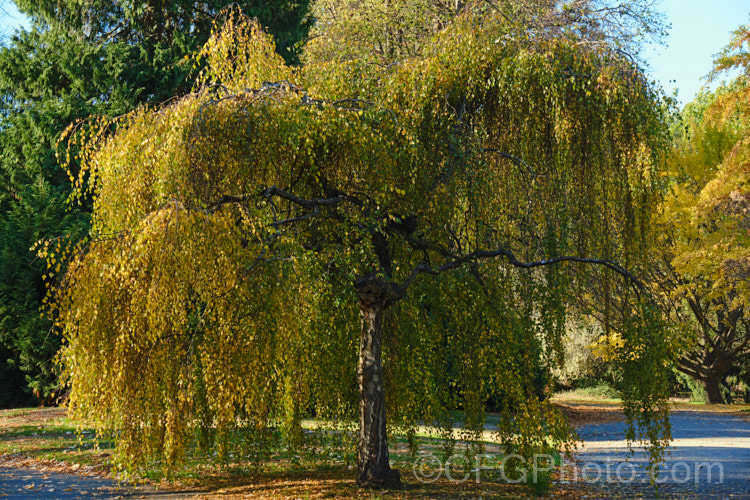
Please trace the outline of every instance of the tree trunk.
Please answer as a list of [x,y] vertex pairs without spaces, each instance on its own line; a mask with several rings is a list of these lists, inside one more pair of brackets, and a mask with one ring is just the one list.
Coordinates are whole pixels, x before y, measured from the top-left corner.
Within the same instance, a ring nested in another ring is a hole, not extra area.
[[387,287],[380,281],[373,278],[360,280],[355,284],[360,299],[361,329],[360,354],[358,368],[358,379],[360,394],[359,416],[360,422],[357,461],[357,482],[359,486],[375,488],[401,487],[399,471],[390,468],[386,430],[385,395],[383,383],[382,359],[382,332],[383,316],[388,303]]
[[722,380],[722,376],[717,376],[714,374],[710,374],[705,381],[705,387],[707,395],[708,401],[711,404],[725,404],[724,398],[722,394],[720,384]]

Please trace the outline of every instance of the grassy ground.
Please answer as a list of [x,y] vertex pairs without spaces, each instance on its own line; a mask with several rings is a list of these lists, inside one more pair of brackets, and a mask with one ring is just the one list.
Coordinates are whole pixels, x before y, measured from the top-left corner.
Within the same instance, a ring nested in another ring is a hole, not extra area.
[[[310,429],[315,424],[308,421],[306,433],[312,451],[297,453],[284,448],[275,449],[265,460],[253,462],[234,460],[223,465],[213,465],[204,457],[195,457],[175,473],[170,484],[157,479],[157,471],[142,471],[141,479],[146,478],[150,484],[167,488],[194,489],[199,498],[262,498],[270,499],[293,498],[383,498],[404,499],[493,498],[500,499],[537,498],[532,488],[522,484],[508,484],[499,480],[493,457],[501,456],[498,448],[489,442],[484,452],[492,456],[482,464],[485,469],[477,476],[476,471],[468,470],[458,460],[452,470],[452,479],[443,475],[432,483],[436,469],[433,456],[441,461],[445,455],[445,441],[424,430],[421,434],[417,467],[404,438],[394,439],[391,454],[392,465],[401,471],[404,487],[398,491],[374,492],[357,488],[354,479],[354,455],[343,451],[352,447],[343,442],[331,443],[332,435]],[[97,441],[93,432],[88,430],[77,431],[74,423],[67,418],[65,410],[60,408],[0,410],[0,466],[29,467],[45,471],[114,477],[111,443]],[[572,494],[553,487],[551,491],[555,498],[576,498]]]
[[[446,442],[424,428],[420,429],[418,463],[409,452],[405,438],[398,437],[392,441],[391,459],[393,466],[401,471],[404,488],[398,491],[375,492],[359,490],[354,482],[355,459],[351,444],[345,442],[346,433],[327,433],[316,429],[316,422],[305,422],[306,438],[313,445],[304,453],[281,448],[274,449],[261,461],[243,461],[232,458],[225,465],[215,465],[205,457],[195,457],[175,473],[170,484],[158,479],[158,470],[141,471],[140,478],[161,487],[194,489],[199,498],[253,498],[270,499],[293,498],[391,498],[395,499],[450,498],[537,498],[531,487],[521,484],[508,484],[498,480],[498,471],[491,468],[503,454],[488,438],[484,451],[492,457],[486,462],[477,482],[475,463],[467,471],[460,462],[452,469],[453,481],[443,475],[433,483],[419,478],[419,474],[434,474],[433,457],[444,461]],[[30,467],[47,471],[114,477],[111,443],[96,440],[94,433],[88,430],[77,431],[75,423],[68,419],[64,408],[0,410],[0,466]],[[574,426],[618,420],[622,418],[619,399],[598,397],[585,392],[557,394],[553,400]],[[738,414],[750,418],[750,405],[715,406],[676,402],[671,405],[676,409]],[[578,498],[581,492],[570,486],[554,484],[554,475],[552,487],[546,496],[556,498]]]
[[604,403],[620,404],[621,400],[617,395],[616,391],[606,385],[595,386],[559,392],[553,396],[553,400],[562,402],[569,401],[574,401],[599,404]]
[[90,473],[106,473],[110,470],[111,452],[109,443],[97,441],[93,432],[85,430],[79,433],[75,424],[67,418],[65,410],[60,408],[45,408],[41,409],[20,409],[0,411],[0,465],[5,464],[22,465],[26,463],[45,463],[49,468],[64,471],[71,470]]

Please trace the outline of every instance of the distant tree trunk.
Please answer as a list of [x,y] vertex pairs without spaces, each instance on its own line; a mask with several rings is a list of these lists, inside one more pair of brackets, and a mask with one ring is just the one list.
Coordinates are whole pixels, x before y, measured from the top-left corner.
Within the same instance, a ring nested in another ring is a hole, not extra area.
[[700,363],[684,359],[680,360],[676,366],[679,370],[704,386],[708,402],[712,404],[725,404],[726,400],[722,394],[721,385],[730,371],[732,366],[732,362],[725,359],[720,361],[716,359],[715,353],[711,353],[711,359],[709,360],[704,358]]
[[721,393],[721,387],[720,385],[721,379],[717,377],[717,378],[710,377],[705,381],[706,387],[706,396],[708,396],[708,402],[712,404],[719,405],[725,403],[724,398]]
[[383,316],[388,303],[388,290],[382,282],[373,278],[362,278],[355,283],[360,300],[361,324],[361,336],[358,369],[358,379],[360,394],[359,416],[360,420],[358,451],[357,457],[358,463],[357,482],[359,486],[376,488],[401,486],[399,471],[390,468],[386,426],[385,391],[384,393],[382,362],[382,334]]
[[708,400],[709,403],[714,404],[725,404],[726,402],[721,391],[721,383],[723,379],[723,375],[718,375],[715,373],[711,373],[706,378],[704,382]]

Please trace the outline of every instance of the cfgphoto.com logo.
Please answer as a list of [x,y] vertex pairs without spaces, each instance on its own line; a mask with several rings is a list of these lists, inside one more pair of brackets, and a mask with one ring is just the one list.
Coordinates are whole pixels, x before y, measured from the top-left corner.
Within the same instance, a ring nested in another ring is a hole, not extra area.
[[639,463],[616,461],[608,459],[603,462],[564,463],[556,466],[555,456],[547,454],[536,454],[530,459],[514,454],[505,455],[481,454],[470,456],[463,454],[454,454],[445,459],[433,454],[422,454],[413,461],[412,470],[414,477],[422,483],[432,483],[441,478],[458,483],[473,481],[477,483],[484,481],[499,481],[509,483],[533,483],[546,482],[553,471],[557,472],[557,481],[563,483],[576,482],[599,483],[649,483],[652,479],[659,484],[667,483],[682,484],[690,483],[699,484],[722,484],[724,480],[724,469],[720,462],[697,461],[693,462],[673,462],[662,466],[655,472]]

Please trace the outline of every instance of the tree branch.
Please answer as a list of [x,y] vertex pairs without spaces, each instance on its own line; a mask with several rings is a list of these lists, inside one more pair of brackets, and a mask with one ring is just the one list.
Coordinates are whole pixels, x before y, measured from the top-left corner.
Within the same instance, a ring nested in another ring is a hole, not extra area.
[[349,197],[343,195],[339,195],[329,198],[322,198],[304,199],[275,186],[271,186],[262,190],[262,197],[269,199],[274,196],[281,198],[305,208],[314,208],[324,206],[334,206],[349,198]]
[[480,260],[501,257],[505,257],[510,264],[518,268],[527,269],[556,264],[562,262],[571,262],[601,265],[614,271],[626,278],[641,291],[645,290],[644,284],[631,273],[613,261],[605,259],[598,259],[570,256],[561,256],[544,260],[525,262],[518,260],[510,250],[504,249],[499,249],[491,251],[476,251],[439,266],[435,267],[426,262],[422,262],[417,265],[407,279],[398,287],[401,293],[405,294],[406,290],[415,280],[421,274],[437,275],[449,270],[458,268],[466,264]]
[[[309,208],[328,207],[337,205],[343,201],[351,201],[356,204],[357,200],[349,196],[341,194],[328,198],[315,198],[307,199],[299,197],[289,192],[274,186],[270,186],[261,190],[261,196],[269,200],[273,197],[277,197],[288,201],[304,208]],[[252,199],[254,195],[223,195],[217,200],[207,206],[204,210],[208,213],[212,213],[219,209],[222,205],[233,203],[246,203]]]
[[251,198],[251,196],[247,195],[236,196],[232,195],[224,195],[216,201],[208,205],[204,210],[205,212],[210,214],[215,212],[225,204],[234,203],[238,203],[243,204],[248,202]]
[[540,176],[532,169],[530,165],[520,158],[518,157],[494,148],[485,148],[481,151],[495,153],[512,161],[517,165],[523,168],[526,172],[530,174],[534,177]]

